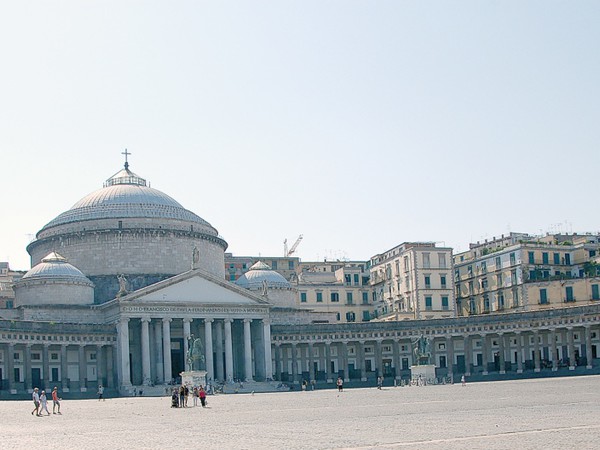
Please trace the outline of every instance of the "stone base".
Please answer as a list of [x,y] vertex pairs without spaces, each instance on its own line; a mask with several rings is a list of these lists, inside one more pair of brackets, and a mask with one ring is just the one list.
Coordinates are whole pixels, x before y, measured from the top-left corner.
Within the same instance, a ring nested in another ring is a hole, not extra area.
[[411,381],[417,381],[420,379],[424,381],[429,384],[434,383],[436,377],[435,370],[435,365],[420,365],[418,366],[411,366]]
[[197,370],[193,371],[189,371],[181,372],[180,375],[182,379],[182,384],[185,384],[189,386],[206,386],[206,377],[207,371],[203,370]]

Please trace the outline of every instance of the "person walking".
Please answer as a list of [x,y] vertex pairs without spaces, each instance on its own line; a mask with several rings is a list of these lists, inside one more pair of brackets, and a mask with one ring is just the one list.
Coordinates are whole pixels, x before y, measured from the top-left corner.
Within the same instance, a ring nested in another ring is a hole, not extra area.
[[188,405],[189,389],[188,385],[185,385],[184,388],[184,402],[186,408]]
[[194,407],[198,406],[198,387],[196,386],[194,386],[192,391],[193,399],[193,405]]
[[463,387],[466,386],[466,381],[464,373],[461,378],[461,383]]
[[40,399],[39,392],[38,394],[39,389],[37,387],[33,389],[32,398],[34,405],[34,409],[31,413],[32,415],[41,416],[39,413]]
[[182,384],[179,389],[179,407],[182,408],[185,406],[185,386]]
[[97,396],[98,394],[98,398],[99,402],[100,400],[104,401],[105,400],[103,395],[104,393],[104,387],[100,384],[98,387]]
[[382,376],[378,376],[377,381],[377,389],[381,390],[382,388],[383,382],[383,378]]
[[[58,396],[58,393],[56,385],[53,389],[52,393],[53,407],[53,414],[57,414],[55,413],[61,414],[60,409],[60,400]],[[56,412],[57,406],[58,408],[58,412]]]
[[47,407],[47,398],[46,394],[44,390],[42,390],[41,393],[40,398],[40,402],[39,415],[41,416],[43,411],[45,410],[48,416],[49,415],[50,415],[49,411]]
[[343,392],[343,379],[340,377],[339,376],[336,383],[338,388],[338,392]]
[[198,391],[198,396],[199,396],[202,407],[206,407],[206,392],[202,386],[201,385]]

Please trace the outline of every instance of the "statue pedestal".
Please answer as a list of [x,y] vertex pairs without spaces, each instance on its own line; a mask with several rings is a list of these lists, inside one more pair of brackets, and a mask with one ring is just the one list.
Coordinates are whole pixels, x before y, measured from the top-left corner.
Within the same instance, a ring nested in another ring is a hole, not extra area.
[[182,383],[191,386],[206,386],[206,377],[207,371],[203,370],[195,370],[182,372],[181,371],[180,375],[182,379]]
[[411,379],[413,382],[417,382],[420,380],[427,384],[433,384],[435,380],[436,376],[435,371],[435,365],[420,365],[416,366],[411,366]]

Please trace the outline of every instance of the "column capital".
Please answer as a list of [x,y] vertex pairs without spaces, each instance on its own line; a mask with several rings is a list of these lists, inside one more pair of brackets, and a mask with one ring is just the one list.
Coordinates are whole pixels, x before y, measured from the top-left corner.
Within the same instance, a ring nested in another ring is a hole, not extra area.
[[210,324],[214,322],[214,319],[212,318],[205,318],[204,321],[205,324]]
[[266,318],[264,319],[262,319],[263,325],[266,326],[270,326],[271,322],[270,319]]
[[43,347],[46,349],[48,349],[51,344],[50,342],[43,342]]
[[366,342],[366,340],[362,339],[360,340],[358,340],[358,342],[360,345],[364,345]]
[[171,318],[162,318],[162,322],[164,323],[168,323],[172,322],[173,319]]
[[119,320],[120,323],[126,322],[127,324],[130,320],[130,318],[128,317],[120,317]]
[[244,318],[243,321],[245,323],[252,323],[253,319],[248,318]]
[[182,319],[184,323],[192,323],[193,321],[193,319],[189,318],[184,318]]
[[149,323],[151,320],[151,318],[146,317],[142,317],[141,316],[140,321],[143,322]]
[[232,323],[234,319],[230,318],[224,318],[223,321],[225,323]]
[[77,343],[79,346],[81,348],[86,347],[84,346],[89,345],[85,342],[81,342]]

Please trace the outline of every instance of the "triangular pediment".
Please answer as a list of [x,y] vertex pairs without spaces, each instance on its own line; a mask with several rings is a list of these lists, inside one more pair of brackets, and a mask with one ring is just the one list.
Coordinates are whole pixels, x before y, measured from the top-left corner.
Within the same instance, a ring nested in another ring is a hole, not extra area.
[[194,270],[146,287],[121,298],[121,302],[142,303],[169,303],[238,305],[269,305],[266,301],[251,292],[241,288],[234,284],[211,276],[199,270]]

